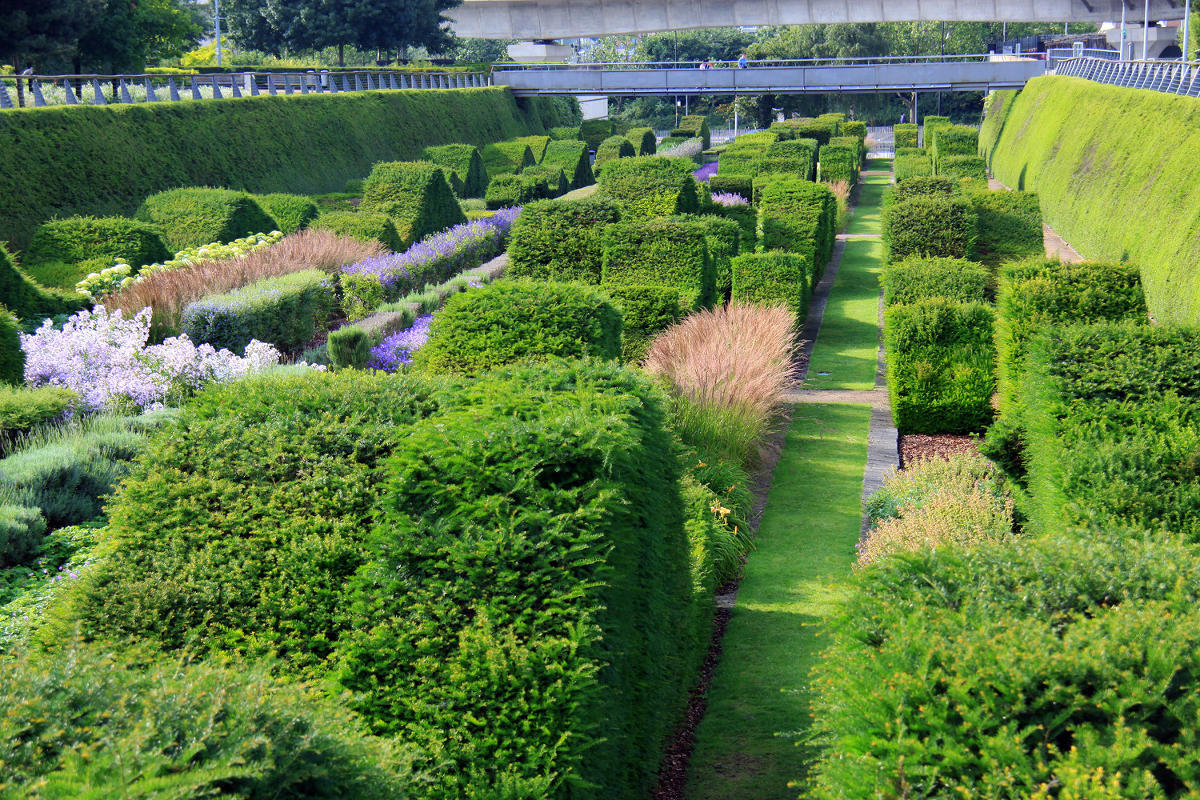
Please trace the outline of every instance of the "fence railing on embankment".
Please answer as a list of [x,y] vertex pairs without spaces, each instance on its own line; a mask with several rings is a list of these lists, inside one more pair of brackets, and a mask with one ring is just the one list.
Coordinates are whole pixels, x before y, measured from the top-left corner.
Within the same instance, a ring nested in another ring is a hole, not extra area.
[[99,105],[215,99],[272,94],[306,94],[408,89],[447,89],[486,86],[491,84],[490,74],[482,72],[390,72],[365,71],[311,71],[291,73],[255,72],[201,74],[39,75],[0,76],[0,109],[28,106],[95,104]]
[[1118,60],[1090,57],[1077,57],[1063,60],[1056,67],[1055,74],[1078,77],[1102,83],[1130,88],[1137,88],[1195,97],[1200,97],[1200,63],[1154,60]]

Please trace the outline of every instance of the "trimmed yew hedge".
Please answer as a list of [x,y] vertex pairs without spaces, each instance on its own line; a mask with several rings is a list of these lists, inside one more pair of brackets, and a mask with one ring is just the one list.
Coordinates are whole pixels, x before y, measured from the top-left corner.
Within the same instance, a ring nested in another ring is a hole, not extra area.
[[623,220],[632,221],[680,213],[696,213],[699,208],[697,188],[693,175],[695,165],[690,159],[670,157],[643,156],[619,159],[608,164],[599,179],[602,194],[617,201],[623,209]]
[[152,224],[161,231],[168,247],[176,251],[215,242],[228,242],[255,233],[268,232],[277,228],[276,221],[267,214],[250,194],[231,190],[201,187],[191,187],[164,191],[146,198],[136,213],[138,219]]
[[886,204],[883,210],[883,240],[888,250],[889,261],[902,260],[911,256],[969,258],[973,257],[977,231],[977,214],[969,201],[961,197],[923,196]]
[[115,259],[121,258],[135,270],[145,265],[164,261],[172,257],[160,232],[156,227],[144,222],[122,217],[71,217],[51,221],[39,226],[24,257],[26,263],[53,262],[76,264],[99,257],[106,257],[115,263]]
[[776,304],[786,304],[799,321],[803,322],[808,309],[815,272],[815,267],[810,253],[799,254],[775,251],[764,253],[754,253],[737,256],[732,262],[732,287],[731,302],[737,303]]
[[547,147],[545,157],[541,165],[551,167],[560,167],[570,181],[572,188],[576,189],[596,183],[591,167],[586,143],[578,141],[552,141]]
[[593,169],[596,174],[600,174],[605,163],[619,159],[633,157],[637,154],[633,145],[625,136],[615,135],[605,139],[596,150],[596,154]]
[[361,211],[385,213],[392,219],[404,248],[434,233],[467,221],[446,179],[444,169],[429,162],[383,162],[375,165],[364,185]]
[[516,278],[563,281],[579,281],[591,284],[600,284],[603,259],[603,235],[605,227],[620,220],[620,209],[614,201],[594,197],[577,200],[543,201],[528,204],[514,223],[507,251],[510,257],[509,275]]
[[716,300],[715,274],[706,241],[707,229],[703,224],[678,219],[656,218],[638,222],[623,222],[607,226],[604,236],[603,286],[655,285],[672,287],[679,291],[682,304],[687,309],[707,307]]
[[421,158],[447,170],[451,186],[457,196],[461,198],[482,198],[488,185],[488,177],[479,148],[468,144],[448,144],[426,147]]

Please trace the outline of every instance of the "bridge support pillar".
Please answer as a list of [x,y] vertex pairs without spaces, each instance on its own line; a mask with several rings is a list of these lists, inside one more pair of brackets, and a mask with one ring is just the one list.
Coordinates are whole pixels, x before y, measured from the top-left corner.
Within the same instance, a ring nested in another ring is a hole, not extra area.
[[608,97],[605,95],[579,95],[577,97],[582,111],[583,119],[603,119],[608,117]]
[[573,54],[573,48],[551,42],[520,42],[507,47],[508,56],[515,62],[522,63],[565,63]]

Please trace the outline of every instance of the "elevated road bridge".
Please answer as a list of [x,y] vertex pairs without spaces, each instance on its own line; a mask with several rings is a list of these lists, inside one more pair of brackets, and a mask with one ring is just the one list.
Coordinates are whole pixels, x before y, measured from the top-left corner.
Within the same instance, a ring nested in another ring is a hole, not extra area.
[[809,61],[752,62],[749,68],[722,68],[700,69],[698,64],[672,62],[665,64],[594,64],[527,67],[522,65],[498,65],[492,75],[494,84],[509,85],[517,96],[556,95],[656,96],[856,93],[948,91],[983,91],[1022,88],[1029,79],[1046,73],[1046,62],[1032,59],[991,60],[986,56],[952,57],[936,56],[921,60],[861,59],[822,64]]
[[1147,0],[1116,0],[466,0],[459,6],[447,12],[456,35],[463,37],[529,40],[547,40],[733,26],[919,21],[926,20],[992,22],[1101,22],[1121,19],[1123,1],[1129,17],[1141,18],[1146,12],[1152,21],[1182,19],[1185,3],[1181,0]]

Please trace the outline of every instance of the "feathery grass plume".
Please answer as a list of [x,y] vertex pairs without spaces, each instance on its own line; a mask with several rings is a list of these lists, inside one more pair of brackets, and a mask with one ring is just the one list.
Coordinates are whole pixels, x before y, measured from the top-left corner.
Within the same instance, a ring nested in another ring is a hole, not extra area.
[[722,458],[744,465],[752,464],[771,427],[772,420],[795,374],[791,358],[794,344],[793,316],[786,306],[764,306],[749,304],[735,304],[697,312],[663,332],[651,343],[643,364],[647,371],[662,376],[677,393],[672,412],[677,431],[683,440],[704,456]]
[[833,181],[827,182],[826,185],[834,196],[837,206],[837,230],[842,231],[849,220],[850,212],[849,200],[851,189],[849,182],[842,180]]
[[322,230],[306,230],[286,237],[274,245],[243,257],[225,261],[204,261],[186,268],[153,274],[104,300],[108,310],[122,309],[129,318],[145,307],[152,308],[151,341],[157,341],[179,333],[182,310],[189,304],[204,297],[244,287],[260,280],[312,269],[333,273],[350,264],[381,255],[385,252],[377,241],[364,242]]

